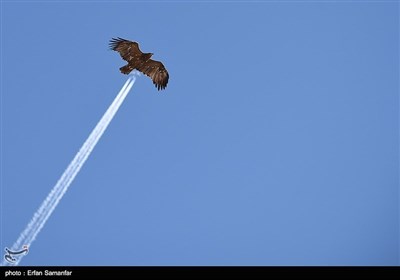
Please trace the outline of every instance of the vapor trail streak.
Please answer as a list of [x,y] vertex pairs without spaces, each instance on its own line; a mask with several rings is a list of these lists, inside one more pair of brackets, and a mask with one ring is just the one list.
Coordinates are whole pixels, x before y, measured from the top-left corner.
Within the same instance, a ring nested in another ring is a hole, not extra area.
[[[65,193],[94,148],[106,129],[116,113],[135,82],[136,77],[132,76],[127,81],[94,129],[71,162],[39,208],[34,214],[31,220],[26,227],[17,240],[13,245],[11,249],[14,251],[20,250],[23,245],[27,245],[30,249],[30,244],[34,241],[50,216],[55,209]],[[18,265],[22,258],[22,254],[16,261],[17,262],[11,264],[3,260],[2,265]]]

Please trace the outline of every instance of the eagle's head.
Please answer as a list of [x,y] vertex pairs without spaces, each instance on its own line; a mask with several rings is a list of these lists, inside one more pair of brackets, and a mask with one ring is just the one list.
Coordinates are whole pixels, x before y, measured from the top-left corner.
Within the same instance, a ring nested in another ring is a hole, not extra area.
[[144,53],[143,56],[145,60],[146,61],[150,59],[152,57],[153,53]]

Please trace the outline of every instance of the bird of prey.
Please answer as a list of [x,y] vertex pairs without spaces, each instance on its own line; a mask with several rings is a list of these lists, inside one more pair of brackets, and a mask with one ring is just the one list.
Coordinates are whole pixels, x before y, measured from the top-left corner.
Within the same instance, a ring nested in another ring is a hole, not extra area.
[[162,90],[166,88],[169,78],[168,72],[162,63],[151,59],[153,53],[143,53],[139,48],[139,43],[123,39],[118,37],[119,38],[112,38],[109,43],[110,49],[118,52],[124,60],[128,62],[128,64],[120,68],[121,73],[125,74],[129,74],[132,70],[136,69],[151,78],[154,84],[158,90]]

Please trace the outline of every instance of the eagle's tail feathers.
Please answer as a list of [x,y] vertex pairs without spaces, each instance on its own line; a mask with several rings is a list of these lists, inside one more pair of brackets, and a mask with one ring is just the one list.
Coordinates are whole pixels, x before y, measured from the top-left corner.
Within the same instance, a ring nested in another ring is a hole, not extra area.
[[121,73],[125,74],[129,74],[133,69],[129,64],[127,65],[126,65],[120,68]]

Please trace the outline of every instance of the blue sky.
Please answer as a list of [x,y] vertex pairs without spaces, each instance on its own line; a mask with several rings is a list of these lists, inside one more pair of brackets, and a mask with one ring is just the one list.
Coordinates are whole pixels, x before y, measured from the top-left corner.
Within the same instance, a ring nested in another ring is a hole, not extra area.
[[118,70],[124,63],[118,54],[107,49],[109,38],[118,36],[139,42],[143,52],[154,52],[154,59],[162,61],[170,73],[170,81],[165,91],[159,93],[147,77],[140,77],[99,143],[20,265],[399,265],[399,3],[395,1],[322,1],[252,2],[96,2],[2,1],[1,66],[2,129],[1,178],[1,249],[11,246],[69,163],[126,80]]

